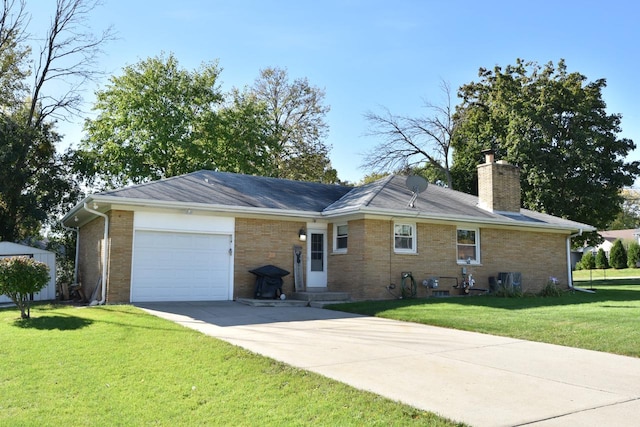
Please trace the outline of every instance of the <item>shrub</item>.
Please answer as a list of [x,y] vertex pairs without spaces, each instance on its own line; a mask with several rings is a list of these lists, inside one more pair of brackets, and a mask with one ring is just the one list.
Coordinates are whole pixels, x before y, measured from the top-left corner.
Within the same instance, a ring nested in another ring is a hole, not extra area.
[[629,268],[635,268],[640,260],[640,245],[637,241],[633,241],[628,245],[627,252],[627,264]]
[[595,264],[596,268],[601,269],[608,269],[609,265],[607,257],[604,250],[600,248],[597,253],[595,259]]
[[562,290],[558,287],[559,282],[557,278],[551,276],[540,292],[539,295],[543,297],[558,297],[563,294]]
[[580,264],[581,269],[587,270],[594,269],[595,267],[595,258],[592,252],[588,251],[589,252],[584,253],[581,259]]
[[0,293],[8,296],[16,305],[21,311],[21,318],[25,319],[30,317],[30,295],[43,289],[50,279],[48,266],[44,263],[40,262],[28,257],[11,257],[0,259]]
[[623,269],[627,267],[627,256],[626,251],[620,239],[615,241],[615,242],[610,252],[610,264],[613,268],[618,269]]

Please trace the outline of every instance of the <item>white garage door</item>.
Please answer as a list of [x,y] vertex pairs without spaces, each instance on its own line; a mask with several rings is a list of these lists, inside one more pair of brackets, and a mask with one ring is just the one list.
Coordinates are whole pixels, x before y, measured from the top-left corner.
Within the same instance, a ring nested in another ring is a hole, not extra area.
[[230,281],[230,236],[188,233],[145,231],[137,230],[135,234],[131,290],[131,302],[228,300],[232,298],[232,291]]

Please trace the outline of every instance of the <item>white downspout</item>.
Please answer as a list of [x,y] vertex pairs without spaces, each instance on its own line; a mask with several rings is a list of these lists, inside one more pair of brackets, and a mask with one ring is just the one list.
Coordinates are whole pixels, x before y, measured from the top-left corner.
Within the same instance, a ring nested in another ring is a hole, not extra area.
[[[105,223],[104,230],[103,251],[101,285],[101,300],[95,302],[95,304],[101,305],[105,303],[106,299],[106,286],[107,272],[108,250],[109,223],[109,219],[107,215],[97,211],[89,208],[85,202],[83,207],[86,211],[94,214],[104,218]],[[90,305],[94,305],[94,301],[92,301]]]
[[572,269],[571,266],[571,239],[574,237],[581,236],[584,230],[580,229],[579,232],[568,236],[566,241],[567,249],[567,259],[568,265],[567,263],[568,273],[568,284],[569,288],[573,289]]
[[61,221],[60,224],[65,230],[75,232],[76,234],[76,244],[75,251],[74,268],[74,272],[73,283],[77,285],[78,270],[79,248],[79,229],[77,228],[69,227],[65,226]]

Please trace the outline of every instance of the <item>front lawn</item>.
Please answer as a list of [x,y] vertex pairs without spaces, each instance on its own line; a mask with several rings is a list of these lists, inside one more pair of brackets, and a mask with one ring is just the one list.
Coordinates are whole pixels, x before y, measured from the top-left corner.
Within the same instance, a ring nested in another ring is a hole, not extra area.
[[592,285],[596,293],[568,292],[559,297],[536,297],[506,298],[490,296],[479,296],[398,300],[341,304],[330,307],[337,310],[445,327],[601,351],[636,357],[640,357],[640,283],[636,280],[618,280],[611,285],[612,281],[575,283],[588,290]]
[[20,320],[17,309],[0,309],[0,425],[31,426],[101,426],[105,425],[128,426],[148,425],[167,426],[241,425],[246,426],[321,425],[422,425],[445,426],[459,425],[431,414],[275,361],[148,314],[132,306],[109,306],[86,308],[41,305],[33,307],[31,319]]

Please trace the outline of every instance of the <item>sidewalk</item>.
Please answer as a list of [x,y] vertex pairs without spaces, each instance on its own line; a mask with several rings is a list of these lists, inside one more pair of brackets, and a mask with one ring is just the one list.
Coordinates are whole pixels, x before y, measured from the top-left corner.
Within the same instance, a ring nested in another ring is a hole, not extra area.
[[251,307],[233,302],[205,303],[150,303],[137,305],[151,313],[269,357],[443,416],[475,426],[640,426],[640,359],[566,347],[428,326],[307,307]]

